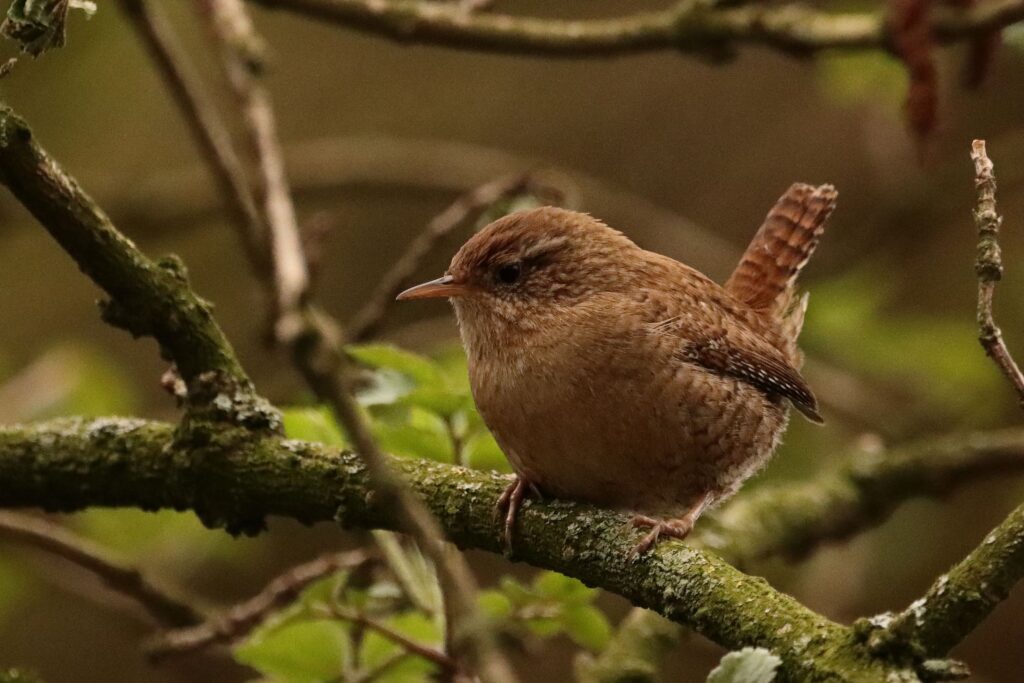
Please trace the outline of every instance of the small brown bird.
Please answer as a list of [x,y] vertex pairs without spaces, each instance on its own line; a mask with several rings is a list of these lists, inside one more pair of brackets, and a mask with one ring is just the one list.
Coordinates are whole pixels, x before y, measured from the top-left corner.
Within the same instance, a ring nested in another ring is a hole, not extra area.
[[632,511],[635,526],[651,529],[633,551],[644,552],[662,535],[685,538],[702,512],[732,494],[771,457],[788,422],[788,401],[813,422],[821,422],[816,399],[798,371],[803,359],[797,345],[808,298],[795,295],[795,280],[816,247],[837,198],[833,187],[795,184],[774,205],[724,288],[683,263],[639,247],[621,233],[585,214],[549,207],[513,213],[484,228],[458,250],[445,276],[405,290],[398,299],[448,297],[453,303],[467,355],[472,391],[480,413],[518,475],[498,503],[506,511],[505,540],[509,543],[517,511],[526,491]]

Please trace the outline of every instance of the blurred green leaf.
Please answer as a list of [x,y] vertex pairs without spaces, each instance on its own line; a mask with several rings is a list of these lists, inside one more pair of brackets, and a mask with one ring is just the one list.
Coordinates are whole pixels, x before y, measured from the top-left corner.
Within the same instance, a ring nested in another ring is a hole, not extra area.
[[514,610],[513,604],[508,596],[500,591],[496,590],[481,591],[478,595],[478,602],[481,610],[486,617],[495,622],[500,622],[509,618],[512,614]]
[[133,412],[138,402],[133,386],[123,367],[104,354],[87,347],[63,343],[48,350],[0,385],[0,416],[6,421],[30,421],[71,414],[92,417]]
[[388,344],[353,345],[346,348],[348,354],[363,364],[376,369],[390,369],[408,376],[418,384],[431,386],[440,384],[444,381],[442,373],[437,365],[428,358]]
[[443,421],[440,417],[425,411],[418,411],[419,418],[415,417],[408,423],[375,422],[372,426],[373,432],[381,449],[389,453],[405,457],[420,458],[449,463],[453,461],[452,444]]
[[599,591],[587,587],[579,580],[551,571],[542,571],[534,578],[532,586],[535,593],[541,597],[552,599],[574,604],[583,604],[591,602],[597,595]]
[[397,371],[385,368],[374,371],[366,377],[366,384],[358,389],[357,397],[360,404],[367,407],[392,405],[415,389],[415,382],[405,375]]
[[403,405],[407,405],[426,409],[445,417],[450,417],[473,406],[471,398],[467,395],[453,391],[445,386],[426,386],[413,389],[396,400]]
[[404,545],[395,533],[374,529],[371,534],[384,555],[391,570],[412,601],[421,609],[440,618],[443,613],[443,599],[435,569],[427,558],[413,545]]
[[233,650],[236,661],[249,666],[279,683],[320,683],[338,678],[342,675],[348,640],[345,627],[338,622],[320,619],[292,623],[280,628],[259,631]]
[[130,561],[142,563],[175,573],[186,573],[212,559],[228,560],[243,557],[246,549],[259,543],[254,539],[234,539],[225,534],[209,530],[193,514],[164,510],[156,512],[147,512],[131,509],[104,509],[94,508],[74,515],[71,524],[75,529],[104,546],[112,549]]
[[288,438],[321,443],[337,446],[346,446],[348,442],[344,434],[338,426],[330,409],[324,406],[306,407],[287,408],[282,411],[285,433]]
[[544,639],[553,637],[562,633],[564,627],[560,619],[553,617],[544,616],[540,617],[532,617],[524,620],[524,624],[531,634],[539,638]]
[[611,627],[603,612],[591,605],[586,604],[568,605],[564,610],[562,616],[562,622],[565,633],[577,644],[592,651],[600,651],[606,646],[611,636]]
[[466,463],[474,469],[491,470],[507,473],[513,472],[511,466],[492,435],[486,429],[482,429],[468,439],[463,446],[463,455]]
[[[430,647],[441,648],[443,635],[437,624],[418,612],[404,612],[383,620],[383,624],[413,641]],[[366,632],[359,658],[363,669],[370,670],[390,659],[401,650],[399,646],[371,629]],[[408,681],[429,680],[430,674],[436,671],[436,665],[422,658],[414,657],[407,662],[403,662],[400,673],[393,670],[390,678],[379,680]]]
[[707,683],[770,683],[775,679],[777,667],[781,664],[781,660],[766,649],[746,647],[739,651],[726,654],[722,659],[720,663],[710,674]]

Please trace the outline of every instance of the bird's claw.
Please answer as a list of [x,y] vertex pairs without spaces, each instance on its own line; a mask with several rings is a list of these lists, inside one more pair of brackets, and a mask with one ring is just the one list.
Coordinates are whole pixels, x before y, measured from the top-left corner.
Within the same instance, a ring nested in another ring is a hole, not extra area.
[[506,553],[510,555],[512,551],[512,536],[517,515],[522,502],[526,495],[527,491],[532,491],[536,497],[540,497],[539,489],[532,483],[517,475],[513,481],[508,485],[496,503],[495,513],[497,520],[504,519],[501,537],[503,547]]
[[694,527],[694,520],[687,518],[664,520],[641,515],[634,515],[631,521],[633,528],[649,528],[650,530],[630,551],[628,557],[632,559],[650,550],[657,542],[662,535],[667,536],[681,540],[686,538]]

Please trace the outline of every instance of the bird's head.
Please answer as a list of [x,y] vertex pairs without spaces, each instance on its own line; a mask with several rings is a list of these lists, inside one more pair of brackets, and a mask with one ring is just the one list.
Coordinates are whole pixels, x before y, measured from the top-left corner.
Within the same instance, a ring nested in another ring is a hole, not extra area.
[[523,334],[541,330],[564,310],[598,293],[622,289],[630,279],[629,256],[640,249],[625,236],[586,214],[550,207],[543,207],[511,214],[494,222],[470,238],[456,254],[444,276],[408,289],[398,296],[399,300],[447,297],[452,301],[463,331],[497,335],[517,331]]

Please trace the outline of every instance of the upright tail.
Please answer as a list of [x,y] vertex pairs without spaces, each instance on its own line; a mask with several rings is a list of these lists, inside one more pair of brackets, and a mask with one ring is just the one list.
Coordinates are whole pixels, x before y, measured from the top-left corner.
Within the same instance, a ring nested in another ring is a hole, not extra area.
[[802,326],[807,302],[806,296],[795,299],[795,285],[798,275],[813,253],[824,231],[825,223],[836,206],[837,191],[831,184],[817,187],[798,183],[792,185],[780,198],[769,212],[725,286],[731,294],[764,315],[777,325],[787,352],[798,368],[800,355],[796,348],[796,339]]

